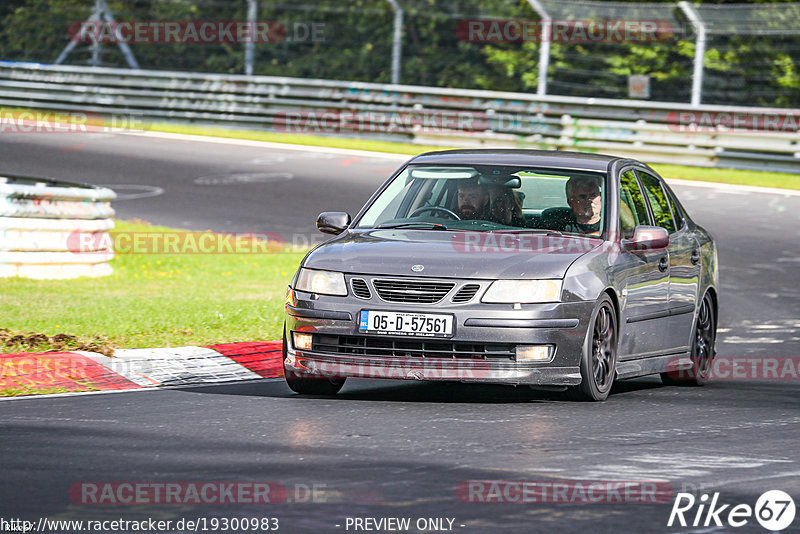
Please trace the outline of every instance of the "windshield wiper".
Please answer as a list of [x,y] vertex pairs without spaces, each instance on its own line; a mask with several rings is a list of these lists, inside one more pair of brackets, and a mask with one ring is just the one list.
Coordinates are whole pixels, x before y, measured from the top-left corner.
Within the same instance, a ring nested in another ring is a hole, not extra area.
[[448,228],[444,225],[439,223],[423,222],[405,222],[407,223],[402,223],[384,224],[376,226],[377,229],[387,229],[408,228],[412,228],[436,230],[447,230]]

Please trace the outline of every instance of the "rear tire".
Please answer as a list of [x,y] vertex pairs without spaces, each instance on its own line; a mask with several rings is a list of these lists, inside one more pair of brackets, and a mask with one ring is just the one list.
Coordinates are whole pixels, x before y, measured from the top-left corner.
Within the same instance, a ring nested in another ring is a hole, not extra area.
[[580,369],[582,380],[581,384],[570,388],[567,393],[572,400],[587,401],[603,401],[608,397],[616,375],[617,348],[618,332],[616,311],[608,295],[604,294],[598,301],[592,314],[580,364]]
[[660,374],[662,383],[666,385],[685,386],[702,386],[708,381],[715,353],[716,325],[716,318],[712,300],[710,295],[706,293],[702,301],[695,320],[692,331],[692,343],[690,355],[692,366],[690,370],[665,372]]
[[345,383],[346,378],[332,378],[302,374],[286,367],[287,349],[287,342],[286,329],[284,324],[283,344],[282,349],[282,358],[285,380],[290,389],[298,394],[330,396],[339,392]]

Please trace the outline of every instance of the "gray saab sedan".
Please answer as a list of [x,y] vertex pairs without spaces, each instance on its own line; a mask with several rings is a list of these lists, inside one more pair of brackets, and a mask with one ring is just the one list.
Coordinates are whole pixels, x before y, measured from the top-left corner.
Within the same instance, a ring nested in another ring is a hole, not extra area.
[[605,400],[615,380],[660,373],[665,383],[699,385],[707,380],[714,352],[717,313],[717,248],[708,232],[694,223],[666,183],[650,167],[632,159],[570,152],[497,149],[431,152],[413,158],[386,181],[353,219],[344,212],[324,212],[316,222],[319,230],[336,236],[306,254],[287,291],[283,349],[284,371],[289,388],[301,394],[331,395],[339,391],[347,377],[429,380],[526,385],[536,389],[563,390],[576,399]]

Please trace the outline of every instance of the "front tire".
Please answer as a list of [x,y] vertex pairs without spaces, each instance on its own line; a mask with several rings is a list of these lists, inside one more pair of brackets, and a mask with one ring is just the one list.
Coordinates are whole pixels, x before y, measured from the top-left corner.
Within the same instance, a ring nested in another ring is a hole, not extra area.
[[707,382],[710,376],[713,359],[715,355],[716,323],[716,316],[711,297],[707,292],[700,305],[694,324],[692,332],[692,343],[690,356],[692,363],[691,369],[682,371],[669,371],[660,374],[662,381],[665,385],[692,386],[702,386]]
[[339,392],[345,383],[346,378],[331,378],[319,376],[314,376],[302,374],[286,367],[287,349],[287,342],[286,329],[284,324],[284,329],[282,351],[282,358],[285,380],[290,389],[298,394],[330,396]]
[[603,401],[608,397],[614,381],[616,373],[617,350],[618,338],[617,317],[613,304],[605,293],[598,301],[592,314],[580,364],[580,369],[582,380],[581,384],[568,390],[569,395],[573,400],[590,401]]

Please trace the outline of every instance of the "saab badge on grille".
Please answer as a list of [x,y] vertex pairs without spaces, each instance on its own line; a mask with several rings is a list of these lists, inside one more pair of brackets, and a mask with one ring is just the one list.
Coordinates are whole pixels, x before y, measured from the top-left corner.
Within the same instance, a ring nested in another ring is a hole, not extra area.
[[416,264],[411,267],[411,270],[414,272],[420,272],[424,270],[424,266],[420,264]]

